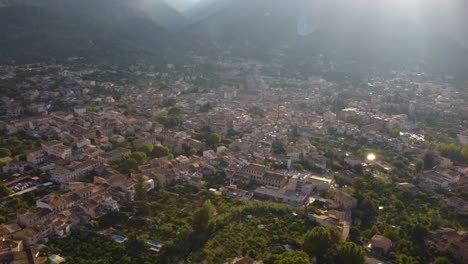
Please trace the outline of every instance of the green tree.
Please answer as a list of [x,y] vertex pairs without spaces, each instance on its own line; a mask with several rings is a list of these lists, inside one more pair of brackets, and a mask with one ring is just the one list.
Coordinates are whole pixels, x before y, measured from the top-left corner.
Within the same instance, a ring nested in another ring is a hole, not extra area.
[[87,112],[99,112],[100,109],[96,107],[91,106],[87,106],[85,107]]
[[221,142],[222,140],[222,136],[216,133],[212,133],[207,137],[206,142],[208,146],[214,147],[218,146]]
[[0,183],[0,199],[8,196],[12,193],[10,189],[5,186],[4,184]]
[[6,148],[0,148],[0,157],[4,157],[11,156],[12,154],[10,150]]
[[142,175],[138,175],[136,179],[137,180],[135,186],[135,200],[142,201],[142,200],[146,200],[147,196],[147,193],[144,187],[145,183],[144,179]]
[[154,145],[150,143],[145,143],[137,149],[137,151],[142,152],[146,154],[148,154],[152,153],[154,149]]
[[451,263],[447,258],[443,257],[438,257],[434,260],[434,264],[451,264]]
[[413,234],[411,234],[414,241],[417,241],[421,243],[424,243],[424,239],[426,236],[428,232],[428,229],[423,224],[419,223],[420,224],[414,224],[416,225],[412,226],[411,233]]
[[417,174],[418,173],[419,173],[423,171],[424,167],[424,161],[421,159],[417,159],[415,165]]
[[167,147],[160,144],[159,144],[154,148],[154,152],[155,156],[159,158],[162,157],[168,156],[170,154],[170,150]]
[[146,164],[147,160],[147,156],[144,152],[136,151],[137,152],[133,152],[130,156],[130,159],[132,159],[136,160],[138,165],[141,165]]
[[114,165],[113,164],[113,168],[121,172],[122,173],[126,174],[134,170],[138,169],[138,162],[134,158],[130,157],[122,159]]
[[170,116],[177,116],[181,115],[182,111],[179,107],[173,107],[169,109],[168,114]]
[[128,252],[131,256],[136,257],[143,253],[141,252],[149,247],[148,246],[146,242],[147,238],[145,235],[139,235],[135,233],[132,233],[128,235],[128,239],[125,244],[126,248],[126,252]]
[[132,147],[133,145],[133,144],[136,139],[136,137],[134,136],[129,136],[125,139]]
[[263,109],[257,106],[253,106],[255,107],[252,107],[248,109],[248,113],[252,115],[252,116],[263,117],[264,117],[264,113],[265,114]]
[[308,264],[310,263],[308,255],[303,251],[296,251],[292,252],[286,252],[278,256],[274,262],[272,263],[277,264]]
[[197,154],[198,153],[197,149],[193,148],[190,149],[190,154],[193,156]]
[[272,152],[275,154],[280,155],[285,153],[286,152],[283,145],[279,140],[276,140],[272,142]]
[[461,150],[461,154],[463,158],[465,163],[468,163],[468,146],[464,146]]
[[361,164],[357,164],[353,166],[352,167],[353,172],[355,172],[357,174],[362,175],[363,173],[363,165]]
[[7,141],[8,145],[13,146],[11,147],[17,148],[21,147],[23,144],[23,142],[22,141],[18,139],[19,138],[15,136],[12,136],[8,137]]
[[66,138],[63,140],[63,144],[66,146],[72,146],[72,142],[73,143],[71,139],[70,138]]
[[138,161],[136,159],[132,158],[128,158],[125,163],[127,168],[128,168],[127,172],[131,172],[130,171],[138,169]]
[[464,157],[462,151],[462,149],[458,147],[454,144],[441,144],[436,147],[437,152],[438,151],[440,151],[441,155],[448,158],[458,162],[464,162]]
[[21,196],[24,201],[28,203],[29,206],[34,206],[36,203],[37,198],[34,193],[35,192],[27,192],[25,193]]
[[337,244],[336,246],[329,250],[327,258],[328,257],[331,263],[338,264],[365,264],[365,253],[363,248],[351,242],[344,242],[346,243]]
[[181,117],[178,115],[176,116],[162,117],[158,117],[157,120],[157,122],[161,124],[166,128],[173,128],[179,125],[181,121]]
[[365,183],[365,179],[362,177],[357,177],[352,180],[352,186],[354,190],[354,192],[358,192],[363,188]]
[[342,241],[342,237],[339,231],[334,227],[324,227],[320,226],[314,228],[310,231],[305,234],[303,245],[303,250],[307,253],[312,257],[315,256],[319,262],[319,263],[323,262],[323,261],[328,250]]
[[96,228],[100,227],[99,226],[99,222],[98,221],[93,219],[94,220],[90,220],[88,223],[91,227]]
[[213,218],[215,210],[215,209],[210,200],[206,200],[201,208],[197,209],[194,213],[192,219],[192,223],[193,229],[196,234],[206,234],[210,232],[213,224]]
[[425,154],[423,162],[424,166],[424,169],[432,169],[435,165],[436,167],[436,161],[433,153],[431,152],[429,152]]
[[293,165],[293,169],[297,171],[302,171],[303,169],[303,168],[302,164],[298,163],[294,163]]
[[396,138],[400,137],[400,134],[401,130],[397,128],[395,128],[390,131],[390,135],[392,138]]
[[414,257],[402,254],[401,254],[397,256],[395,263],[398,264],[418,264],[419,262]]
[[207,125],[204,125],[199,128],[200,133],[204,134],[208,134],[212,132],[211,127]]
[[45,256],[49,257],[49,256],[54,254],[58,254],[61,252],[58,249],[50,246],[44,245],[46,246],[41,247],[40,250],[40,254],[41,256]]

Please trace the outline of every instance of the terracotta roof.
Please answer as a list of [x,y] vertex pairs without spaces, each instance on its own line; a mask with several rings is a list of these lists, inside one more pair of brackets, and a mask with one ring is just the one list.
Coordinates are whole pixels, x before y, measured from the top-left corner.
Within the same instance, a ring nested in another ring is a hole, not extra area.
[[374,248],[380,248],[384,249],[388,247],[391,247],[392,243],[392,241],[384,236],[380,235],[374,235],[371,239],[371,247]]
[[7,236],[11,234],[20,230],[21,230],[21,227],[19,225],[15,224],[11,224],[9,225],[5,224],[1,224],[0,227],[0,236]]
[[281,181],[286,180],[284,179],[288,176],[286,176],[283,174],[275,172],[269,171],[264,175],[265,180],[266,179]]

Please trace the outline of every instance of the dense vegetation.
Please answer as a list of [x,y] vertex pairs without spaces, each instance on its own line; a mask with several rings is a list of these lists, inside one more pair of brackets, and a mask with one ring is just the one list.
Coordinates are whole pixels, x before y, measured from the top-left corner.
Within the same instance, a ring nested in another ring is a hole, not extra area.
[[127,157],[121,159],[113,164],[112,167],[122,173],[127,174],[132,171],[136,171],[138,168],[138,166],[146,164],[147,160],[147,155],[143,152],[136,151]]
[[215,148],[221,144],[223,140],[223,137],[219,134],[212,131],[211,127],[207,125],[203,125],[203,126],[196,130],[195,138],[205,143],[206,143],[207,147],[210,148]]
[[457,146],[454,144],[439,144],[436,148],[436,150],[440,152],[442,156],[446,157],[458,163],[463,164],[468,164],[468,146],[461,147]]
[[9,156],[12,157],[16,156],[20,156],[24,154],[26,150],[32,149],[40,146],[41,140],[36,138],[31,137],[25,134],[15,134],[17,135],[7,136],[0,138],[0,158]]
[[393,251],[389,257],[396,260],[403,258],[409,258],[420,263],[426,263],[444,254],[433,249],[427,242],[427,237],[428,231],[437,229],[441,227],[450,227],[461,230],[465,229],[468,225],[465,217],[456,213],[445,206],[435,195],[428,191],[423,191],[414,196],[408,193],[404,193],[395,189],[392,184],[381,179],[358,177],[352,183],[353,195],[359,200],[359,205],[357,209],[353,211],[353,218],[362,221],[361,225],[353,226],[351,230],[350,239],[357,243],[364,243],[370,240],[373,235],[380,234],[385,236],[392,240],[395,244]]
[[[447,144],[441,144],[434,148],[428,146],[428,151],[421,159],[399,153],[386,146],[371,144],[345,136],[343,141],[333,144],[326,142],[312,142],[319,152],[329,158],[332,170],[340,172],[345,171],[355,175],[353,182],[338,176],[334,178],[340,186],[352,185],[343,189],[358,199],[358,208],[352,211],[353,223],[350,232],[350,240],[358,244],[365,246],[375,234],[383,235],[393,241],[392,251],[385,257],[396,263],[427,263],[445,258],[446,253],[435,249],[428,241],[428,232],[443,227],[449,227],[458,230],[466,230],[468,226],[466,213],[458,212],[448,207],[441,199],[442,195],[433,191],[422,189],[417,194],[405,193],[394,187],[397,182],[409,182],[416,183],[416,175],[425,169],[430,170],[437,165],[436,150],[441,152],[441,155],[450,158],[456,163],[463,164],[463,148]],[[341,150],[365,159],[367,153],[375,153],[379,161],[384,162],[392,166],[391,172],[372,166],[364,167],[360,165],[350,166],[336,153]],[[443,195],[461,197],[466,200],[466,193],[460,192],[447,192]],[[414,169],[408,168],[411,163],[415,165]],[[397,136],[396,130],[392,134]]]
[[[126,236],[128,240],[123,244],[115,243],[111,238],[95,234],[75,233],[69,238],[61,238],[52,242],[47,248],[48,252],[55,252],[67,257],[67,263],[123,263],[177,263],[187,261],[195,263],[221,263],[228,259],[232,259],[239,255],[247,255],[253,258],[273,261],[277,259],[289,259],[285,256],[281,256],[285,251],[284,244],[299,250],[302,246],[303,235],[314,227],[313,223],[299,215],[293,215],[297,208],[284,205],[256,202],[246,204],[211,194],[207,191],[179,184],[164,190],[158,190],[149,194],[148,199],[140,199],[129,204],[116,213],[94,219],[90,224],[99,229],[113,227],[117,229],[116,233]],[[149,251],[145,243],[146,239],[152,239],[164,243],[163,250],[158,254]],[[302,256],[289,256],[293,258]]]
[[173,128],[179,126],[182,122],[182,111],[179,107],[173,106],[175,107],[171,107],[168,111],[168,115],[166,116],[162,116],[157,118],[158,123],[162,124],[164,127],[169,128]]

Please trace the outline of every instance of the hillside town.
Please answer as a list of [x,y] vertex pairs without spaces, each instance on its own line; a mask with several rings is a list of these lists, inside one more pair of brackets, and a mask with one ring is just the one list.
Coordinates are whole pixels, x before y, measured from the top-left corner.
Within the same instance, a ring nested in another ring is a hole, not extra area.
[[[344,239],[353,239],[353,226],[364,225],[363,199],[356,188],[364,175],[380,180],[404,195],[415,197],[425,192],[437,197],[437,203],[464,217],[468,213],[468,169],[467,90],[458,90],[446,80],[435,80],[419,72],[396,72],[391,76],[354,81],[327,81],[321,77],[283,76],[279,73],[281,65],[264,65],[244,60],[225,60],[207,62],[207,58],[196,56],[193,60],[215,67],[217,71],[209,74],[189,66],[180,69],[170,64],[163,70],[139,64],[124,69],[115,67],[104,70],[89,66],[42,65],[0,65],[0,79],[5,91],[0,95],[1,166],[2,204],[5,208],[26,197],[33,198],[28,206],[21,206],[13,213],[2,212],[0,220],[0,263],[42,263],[63,261],[58,254],[48,258],[38,253],[50,239],[70,235],[73,230],[89,230],[90,221],[99,216],[118,211],[129,202],[139,199],[142,191],[149,192],[182,182],[199,189],[206,189],[212,194],[243,202],[262,201],[291,205],[317,225],[337,227]],[[460,263],[468,262],[468,237],[465,224],[438,227],[426,236],[432,245]],[[367,256],[369,262],[382,256],[381,264],[398,243],[388,233],[374,232],[365,243],[373,254]],[[386,211],[387,204],[378,204],[375,212]]]

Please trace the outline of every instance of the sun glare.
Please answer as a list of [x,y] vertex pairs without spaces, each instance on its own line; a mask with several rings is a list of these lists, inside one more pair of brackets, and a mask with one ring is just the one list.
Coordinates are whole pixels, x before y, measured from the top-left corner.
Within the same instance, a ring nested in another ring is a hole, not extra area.
[[376,155],[373,153],[369,153],[367,156],[367,160],[370,161],[374,161],[376,159]]

